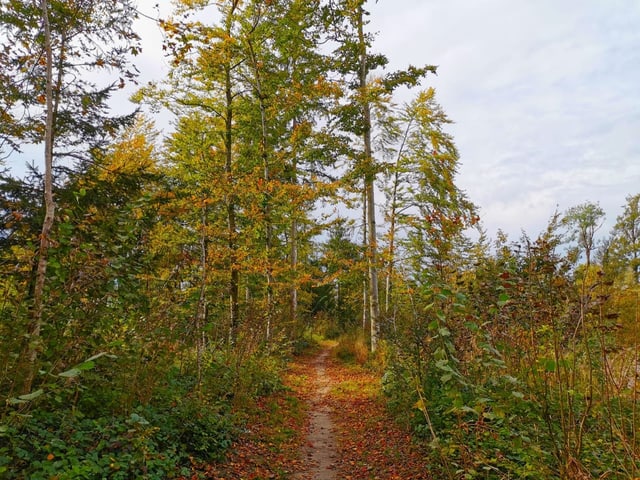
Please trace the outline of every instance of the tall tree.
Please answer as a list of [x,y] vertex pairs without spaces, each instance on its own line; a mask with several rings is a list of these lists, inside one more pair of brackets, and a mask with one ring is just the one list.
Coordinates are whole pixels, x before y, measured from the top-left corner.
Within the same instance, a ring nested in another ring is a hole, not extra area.
[[[197,9],[215,7],[220,15],[220,21],[204,22],[175,19],[163,22],[170,38],[167,45],[174,57],[174,67],[163,89],[149,88],[142,92],[155,97],[181,117],[177,134],[170,141],[171,161],[175,166],[193,164],[194,152],[206,161],[198,163],[196,171],[203,175],[191,191],[210,200],[209,225],[220,225],[216,205],[226,205],[228,249],[224,256],[230,270],[228,289],[231,305],[230,338],[235,337],[242,305],[248,310],[252,301],[265,302],[260,310],[267,337],[271,334],[274,317],[282,311],[278,303],[287,294],[291,319],[297,316],[298,284],[303,276],[298,267],[303,241],[307,243],[315,227],[308,219],[308,211],[324,190],[316,168],[331,156],[324,149],[320,113],[327,98],[337,91],[326,79],[326,68],[317,48],[319,39],[318,10],[304,1],[268,2],[255,0],[251,2],[181,2],[186,14]],[[238,295],[242,282],[247,292],[243,303]],[[179,181],[191,182],[184,167]],[[219,162],[224,157],[224,173],[219,172]],[[213,236],[222,229],[211,227]],[[185,147],[188,136],[192,146]],[[207,138],[204,143],[196,138]]]
[[331,38],[338,44],[334,54],[335,63],[334,68],[343,78],[346,99],[339,109],[337,121],[344,131],[356,137],[361,143],[361,148],[352,148],[352,157],[354,161],[352,177],[361,179],[362,187],[363,209],[365,213],[367,234],[368,288],[368,304],[369,308],[371,348],[374,352],[377,346],[380,317],[378,270],[377,208],[375,199],[377,178],[381,170],[380,162],[376,161],[372,142],[375,126],[372,120],[372,109],[389,101],[394,90],[400,86],[413,87],[419,84],[422,78],[430,72],[435,73],[437,67],[427,66],[418,68],[411,66],[405,70],[388,73],[377,79],[371,78],[372,72],[387,65],[388,60],[384,55],[371,53],[374,36],[366,31],[368,13],[365,9],[366,0],[344,0],[329,3],[325,15]]
[[405,229],[407,236],[404,246],[414,274],[441,281],[447,281],[446,275],[460,265],[460,253],[465,245],[464,231],[477,223],[475,207],[455,184],[455,177],[459,164],[459,155],[452,137],[444,130],[451,122],[435,99],[435,90],[431,88],[419,93],[403,112],[403,122],[407,133],[404,150],[399,153],[398,169],[392,173],[399,175],[394,180],[396,209],[401,204],[404,210],[397,220],[400,226]]
[[[12,80],[13,88],[1,88],[2,104],[8,107],[3,113],[8,126],[0,131],[4,143],[18,151],[23,141],[42,144],[44,152],[44,218],[41,231],[29,332],[30,337],[26,350],[29,374],[25,377],[23,390],[30,391],[34,378],[38,353],[41,349],[40,336],[44,315],[48,252],[51,240],[50,235],[55,218],[54,183],[54,160],[65,158],[81,162],[88,161],[92,150],[103,147],[120,126],[131,123],[133,116],[111,118],[107,114],[106,102],[113,91],[123,86],[126,78],[135,78],[135,71],[129,68],[128,55],[138,51],[137,42],[138,38],[131,28],[136,12],[132,2],[127,0],[104,2],[93,0],[71,1],[13,1],[3,0],[0,4],[0,33],[12,47],[5,50],[0,59],[0,67]],[[98,86],[84,79],[89,71],[112,70],[121,75],[119,80],[104,86]]]
[[41,232],[34,292],[32,315],[28,333],[30,340],[30,345],[27,350],[28,354],[27,358],[29,369],[24,381],[24,392],[30,392],[35,374],[35,367],[38,353],[40,346],[32,343],[40,340],[43,314],[44,291],[50,243],[50,235],[54,220],[55,210],[55,205],[53,197],[53,164],[54,118],[53,51],[51,35],[51,27],[49,17],[49,3],[45,0],[41,0],[42,20],[44,34],[45,88],[44,94],[46,115],[44,126],[44,194],[45,214]]
[[568,228],[568,240],[576,242],[579,250],[585,255],[587,268],[591,265],[591,256],[594,251],[596,243],[595,234],[602,226],[604,222],[605,212],[597,203],[588,202],[569,208],[565,213],[561,222]]
[[[224,206],[225,226],[221,229],[226,232],[227,264],[228,320],[229,341],[234,343],[239,325],[240,309],[240,235],[238,222],[241,205],[239,186],[245,173],[239,166],[238,125],[241,121],[241,106],[245,96],[240,71],[245,59],[237,40],[238,18],[241,13],[241,2],[234,0],[218,4],[221,20],[219,25],[208,26],[200,22],[183,21],[179,22],[167,21],[162,23],[168,35],[168,45],[174,57],[174,67],[166,90],[159,95],[166,107],[181,117],[177,134],[171,141],[172,161],[178,169],[190,168],[197,177],[198,190],[192,191],[202,201],[212,200]],[[182,9],[202,8],[207,5],[194,6],[182,1]],[[220,199],[210,193],[215,190],[221,194]],[[184,139],[190,136],[196,143],[190,143]],[[218,182],[218,191],[214,187],[214,182]],[[205,274],[200,279],[207,282]]]

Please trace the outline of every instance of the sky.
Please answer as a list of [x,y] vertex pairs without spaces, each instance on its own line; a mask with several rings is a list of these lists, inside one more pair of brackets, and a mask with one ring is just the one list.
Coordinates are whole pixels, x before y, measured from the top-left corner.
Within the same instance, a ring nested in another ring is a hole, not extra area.
[[[516,241],[522,231],[534,238],[545,229],[551,215],[587,201],[598,202],[608,215],[600,234],[607,235],[621,212],[627,195],[640,193],[640,0],[378,0],[369,0],[368,7],[371,12],[369,30],[377,33],[374,50],[388,56],[391,70],[426,64],[438,65],[438,76],[429,76],[422,86],[435,86],[437,99],[454,124],[449,129],[461,154],[458,184],[478,207],[483,224],[492,239],[500,228]],[[156,23],[141,17],[136,27],[143,40],[143,53],[134,60],[142,74],[139,81],[160,80],[168,70],[162,50],[162,35]],[[170,11],[171,0],[139,0],[139,10],[153,17],[166,18]],[[412,99],[408,95],[398,103]]]
[[514,240],[524,231],[533,238],[543,231],[554,211],[564,212],[570,207],[587,201],[598,202],[608,215],[600,233],[607,234],[623,210],[626,196],[640,192],[640,0],[380,0],[377,4],[371,3],[372,30],[378,31],[377,48],[391,59],[391,69],[424,64],[438,65],[438,76],[429,78],[423,85],[436,87],[436,99],[455,123],[450,130],[460,151],[461,164],[457,183],[480,208],[480,215],[490,237],[500,228]]

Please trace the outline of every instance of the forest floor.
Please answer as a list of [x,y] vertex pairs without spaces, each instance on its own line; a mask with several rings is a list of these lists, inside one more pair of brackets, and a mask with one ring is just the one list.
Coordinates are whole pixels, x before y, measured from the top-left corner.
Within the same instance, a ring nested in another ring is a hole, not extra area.
[[379,377],[358,366],[345,364],[332,357],[330,347],[325,347],[318,353],[299,357],[289,367],[284,380],[288,390],[262,401],[251,415],[247,430],[232,448],[226,463],[206,467],[206,478],[221,480],[241,479],[246,480],[276,479],[283,480],[383,480],[406,479],[419,480],[432,478],[425,463],[425,455],[412,440],[410,434],[396,423],[386,410],[381,396]]

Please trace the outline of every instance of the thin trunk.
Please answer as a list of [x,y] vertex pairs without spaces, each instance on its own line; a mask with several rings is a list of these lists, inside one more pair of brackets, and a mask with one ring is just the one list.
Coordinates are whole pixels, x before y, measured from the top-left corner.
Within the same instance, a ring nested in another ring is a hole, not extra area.
[[[298,313],[298,297],[297,278],[298,256],[298,224],[296,219],[297,209],[295,206],[292,213],[290,232],[290,244],[291,248],[290,253],[290,265],[293,275],[293,279],[290,291],[290,320],[293,327],[296,325]],[[297,182],[297,163],[295,157],[292,160],[291,183],[295,185]],[[298,125],[298,123],[295,119],[292,124],[292,131],[295,131]]]
[[388,258],[385,287],[385,314],[388,318],[390,307],[390,300],[392,293],[392,279],[394,274],[395,260],[395,245],[396,223],[396,211],[395,198],[397,187],[398,174],[396,172],[394,180],[393,194],[392,207],[390,217],[388,254]]
[[290,261],[293,274],[293,280],[290,292],[290,320],[294,326],[297,322],[298,310],[298,299],[297,278],[298,256],[298,240],[297,238],[298,234],[297,230],[298,226],[296,220],[292,218],[290,232],[291,250],[291,257]]
[[255,88],[259,106],[261,125],[260,154],[263,165],[263,176],[265,185],[263,215],[264,215],[266,266],[266,277],[267,285],[266,292],[267,296],[266,317],[266,340],[271,339],[272,321],[273,299],[273,287],[274,281],[271,262],[272,260],[273,238],[273,227],[271,221],[271,211],[269,186],[270,182],[270,169],[268,153],[268,140],[267,117],[264,92],[260,74],[260,68],[255,51],[253,47],[253,44],[249,38],[248,43],[250,58],[255,75]]
[[54,113],[53,60],[50,25],[48,11],[48,4],[47,0],[41,0],[41,6],[45,45],[46,79],[45,93],[46,103],[45,138],[44,136],[45,150],[44,194],[45,214],[41,232],[34,295],[34,300],[32,314],[29,329],[29,340],[27,351],[28,370],[23,385],[23,390],[26,394],[31,391],[37,368],[37,360],[42,341],[41,334],[43,322],[44,296],[50,239],[50,235],[54,221],[55,211],[55,205],[53,197],[53,171]]
[[391,211],[389,215],[389,220],[390,224],[389,231],[388,262],[386,275],[385,296],[385,314],[388,318],[390,309],[390,300],[392,293],[392,286],[395,264],[395,243],[396,229],[398,210],[398,188],[400,180],[399,175],[399,171],[404,147],[407,141],[412,122],[412,120],[409,120],[400,146],[396,160],[391,200]]
[[195,331],[196,347],[197,373],[197,389],[200,390],[202,378],[202,369],[204,349],[204,326],[206,322],[207,312],[206,290],[207,284],[207,251],[208,247],[207,242],[207,209],[203,206],[201,220],[200,255],[200,267],[201,271],[200,288],[196,317]]
[[378,340],[379,318],[378,278],[377,265],[377,244],[376,235],[375,212],[374,194],[373,181],[368,186],[368,210],[369,238],[369,299],[370,309],[371,339],[371,351],[376,352]]
[[365,174],[365,188],[367,204],[368,248],[369,278],[369,298],[371,335],[371,352],[375,351],[377,347],[380,314],[379,307],[377,259],[376,215],[375,202],[375,168],[373,160],[371,133],[371,112],[370,103],[366,97],[368,68],[367,63],[367,55],[364,31],[364,14],[362,4],[358,8],[358,35],[360,50],[360,64],[359,85],[364,98],[363,103],[363,131]]
[[[368,292],[368,281],[367,276],[363,275],[362,290],[362,322],[363,334],[367,335],[367,327],[369,324],[370,316]],[[364,254],[367,256],[368,246],[367,210],[366,191],[363,190],[362,199],[362,220],[363,230],[362,245]]]
[[[230,253],[229,282],[229,343],[233,344],[236,340],[239,321],[239,274],[237,254],[237,239],[236,198],[233,189],[233,154],[232,150],[233,146],[233,98],[231,72],[230,62],[225,68],[225,85],[226,101],[225,124],[225,173],[228,186],[231,192],[227,199],[228,246]],[[232,28],[228,25],[228,32]]]

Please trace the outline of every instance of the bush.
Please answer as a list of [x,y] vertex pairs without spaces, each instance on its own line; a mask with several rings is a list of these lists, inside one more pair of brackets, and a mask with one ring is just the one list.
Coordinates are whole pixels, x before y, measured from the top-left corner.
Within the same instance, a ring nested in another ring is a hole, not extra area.
[[[149,364],[149,372],[156,373],[145,382],[139,381],[135,387],[145,395],[136,395],[126,389],[126,374],[116,369],[82,371],[71,379],[58,379],[46,386],[36,400],[21,405],[26,409],[19,414],[15,411],[8,412],[0,423],[0,478],[59,479],[162,479],[193,475],[193,466],[222,459],[239,431],[243,416],[231,413],[237,407],[250,406],[257,397],[269,395],[283,388],[280,377],[281,360],[274,356],[254,354],[245,358],[215,350],[205,357],[200,386],[193,365],[186,364],[166,368],[162,376],[156,364]],[[137,369],[142,375],[138,379],[146,378],[146,365]]]
[[182,472],[176,467],[187,460],[175,448],[167,449],[158,442],[159,427],[154,426],[138,415],[133,413],[130,417],[91,419],[69,412],[64,414],[37,411],[17,425],[6,426],[0,441],[0,470],[6,479],[29,478],[35,480],[55,478],[61,480],[106,478],[123,480],[131,478],[150,479],[174,478]]
[[369,360],[369,349],[360,331],[355,333],[345,334],[340,337],[337,345],[334,351],[334,355],[341,360],[348,363],[355,363],[363,365]]
[[180,451],[182,455],[190,455],[202,460],[220,460],[231,445],[237,430],[233,422],[233,417],[226,411],[228,407],[223,405],[219,407],[207,405],[191,398],[187,398],[169,407],[142,407],[138,409],[141,418],[157,428],[154,437],[162,449]]

